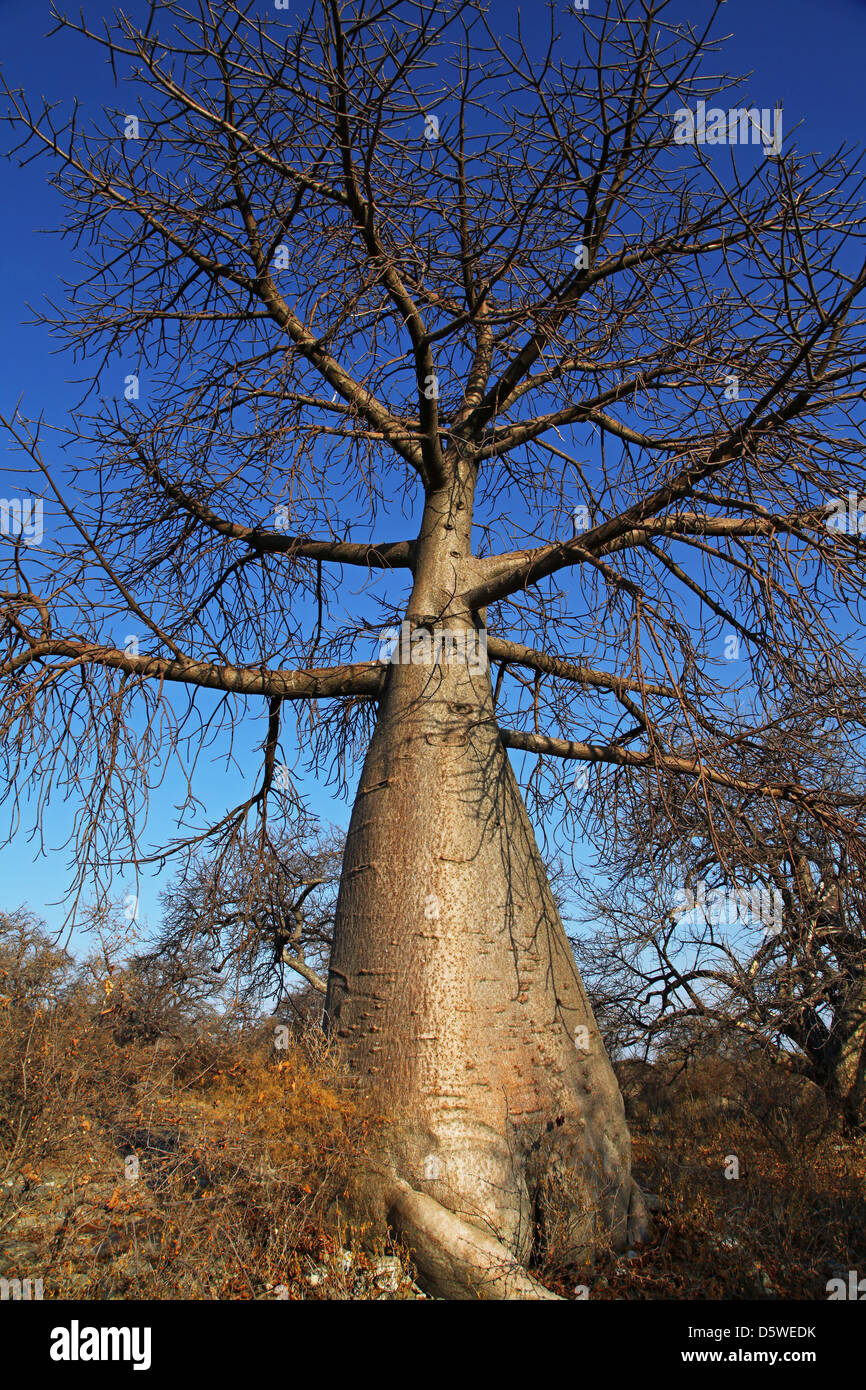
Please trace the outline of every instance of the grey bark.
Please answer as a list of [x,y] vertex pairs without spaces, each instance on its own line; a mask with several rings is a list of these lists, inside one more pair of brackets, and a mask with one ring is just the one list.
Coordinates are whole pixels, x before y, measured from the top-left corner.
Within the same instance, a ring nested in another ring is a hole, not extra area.
[[[600,1241],[620,1247],[647,1234],[647,1217],[631,1175],[630,1145],[620,1093],[585,994],[496,720],[489,673],[459,658],[448,663],[392,665],[360,781],[345,849],[326,1004],[328,1025],[342,1041],[350,1067],[391,1117],[379,1141],[383,1195],[378,1217],[399,1229],[416,1251],[422,1281],[445,1296],[535,1297],[513,1272],[542,1242],[573,1263],[586,1264]],[[456,1265],[447,1279],[435,1249],[449,1229],[448,1212],[461,1222]],[[466,614],[448,616],[450,627],[470,632]],[[434,1205],[439,1204],[438,1235],[429,1235]],[[486,1239],[466,1243],[464,1225]]]

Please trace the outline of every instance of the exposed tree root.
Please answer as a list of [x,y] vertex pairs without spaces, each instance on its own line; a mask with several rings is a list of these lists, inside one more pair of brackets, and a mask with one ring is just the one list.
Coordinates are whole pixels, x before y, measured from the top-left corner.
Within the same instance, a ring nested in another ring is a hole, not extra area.
[[417,1268],[419,1286],[438,1297],[459,1300],[559,1300],[559,1296],[547,1290],[525,1270],[503,1244],[493,1236],[453,1213],[429,1195],[417,1191],[405,1183],[396,1182],[389,1196],[388,1220],[391,1227],[407,1246]]

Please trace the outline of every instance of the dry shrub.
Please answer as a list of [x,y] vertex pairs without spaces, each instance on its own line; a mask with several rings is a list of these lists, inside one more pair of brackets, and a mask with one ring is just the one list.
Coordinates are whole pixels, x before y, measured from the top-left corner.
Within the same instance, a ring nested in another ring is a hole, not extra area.
[[589,1284],[591,1298],[700,1299],[824,1299],[827,1280],[843,1270],[866,1269],[866,1142],[843,1135],[816,1087],[759,1055],[742,1055],[656,1063],[653,1067],[633,1066],[624,1087],[631,1116],[635,1173],[642,1187],[658,1198],[654,1238],[645,1248],[601,1255]]
[[152,1013],[131,1018],[123,968],[108,965],[103,978],[91,979],[21,914],[0,919],[0,1234],[0,1275],[43,1279],[46,1297],[145,1298],[372,1298],[416,1296],[401,1252],[363,1249],[365,1233],[336,1230],[330,1213],[364,1152],[370,1128],[384,1123],[349,1086],[320,1031],[297,1029],[277,1051],[272,1024],[204,1010],[198,1018],[173,1019],[167,1036],[154,1031]]
[[[143,1298],[416,1298],[404,1252],[373,1245],[370,1231],[346,1231],[333,1224],[335,1204],[362,1164],[369,1140],[385,1122],[350,1084],[319,1028],[298,1026],[276,1039],[274,1020],[252,1020],[203,1007],[154,1033],[153,1018],[124,987],[124,967],[84,972],[23,913],[0,918],[0,1276],[43,1279],[46,1297]],[[866,1141],[842,1136],[815,1088],[757,1056],[692,1059],[617,1065],[633,1134],[635,1170],[642,1187],[658,1195],[654,1241],[634,1251],[601,1251],[589,1272],[576,1273],[567,1213],[574,1193],[551,1191],[544,1216],[549,1249],[540,1277],[567,1297],[584,1281],[592,1298],[824,1298],[827,1279],[842,1270],[866,1268]],[[739,1177],[724,1177],[731,1156],[739,1161]]]

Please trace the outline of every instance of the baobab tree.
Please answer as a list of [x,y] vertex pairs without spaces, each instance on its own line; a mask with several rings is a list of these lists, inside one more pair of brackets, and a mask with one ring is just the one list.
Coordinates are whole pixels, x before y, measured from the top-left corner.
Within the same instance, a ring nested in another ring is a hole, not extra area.
[[[600,1243],[638,1241],[647,1230],[619,1094],[552,895],[528,811],[545,827],[558,803],[566,835],[583,822],[603,835],[611,789],[646,770],[696,783],[704,796],[754,778],[731,770],[731,745],[748,742],[748,722],[713,662],[722,638],[739,640],[736,682],[766,698],[846,667],[836,617],[863,593],[858,535],[826,521],[864,478],[859,410],[864,366],[860,181],[848,151],[811,158],[783,139],[773,97],[727,115],[711,101],[740,89],[716,77],[715,12],[697,29],[667,0],[605,0],[585,11],[534,8],[530,34],[517,12],[506,35],[477,0],[317,0],[300,19],[244,1],[154,4],[101,33],[65,20],[61,32],[101,46],[123,86],[124,105],[93,124],[8,91],[20,158],[47,157],[85,268],[66,301],[43,316],[84,361],[92,389],[72,423],[73,460],[61,471],[45,453],[46,430],[19,417],[8,422],[56,513],[43,549],[14,537],[4,598],[4,723],[10,784],[82,793],[74,843],[81,875],[112,862],[143,863],[138,815],[165,756],[183,757],[197,824],[152,854],[229,843],[241,825],[303,824],[304,804],[283,745],[286,710],[298,711],[298,754],[341,779],[363,754],[342,869],[325,1011],[351,1071],[390,1119],[346,1201],[377,1232],[389,1226],[408,1241],[426,1287],[451,1296],[545,1297],[527,1267],[545,1240],[580,1265]],[[225,815],[200,805],[200,757],[216,745],[250,787]],[[853,800],[798,779],[753,789],[843,823]],[[230,756],[258,704],[266,724],[258,774]],[[536,757],[522,795],[508,750]],[[369,628],[399,635],[370,652]]]

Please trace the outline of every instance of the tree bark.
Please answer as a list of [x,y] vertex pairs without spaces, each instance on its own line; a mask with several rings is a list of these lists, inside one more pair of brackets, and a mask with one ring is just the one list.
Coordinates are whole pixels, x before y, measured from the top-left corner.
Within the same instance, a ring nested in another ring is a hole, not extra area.
[[840,1107],[845,1127],[851,1133],[861,1132],[866,1124],[866,979],[859,972],[848,982],[844,992],[844,1002],[838,1007],[831,1035],[831,1052],[828,1090],[831,1097]]
[[390,1121],[379,1140],[378,1174],[365,1192],[366,1216],[398,1229],[415,1251],[420,1277],[430,1290],[451,1297],[545,1297],[520,1268],[543,1246],[567,1263],[586,1265],[600,1241],[620,1247],[647,1235],[647,1216],[630,1171],[630,1145],[620,1093],[580,980],[519,789],[497,729],[489,673],[460,658],[447,663],[392,665],[358,789],[345,848],[325,1015],[345,1048],[351,1070],[380,1101]]

